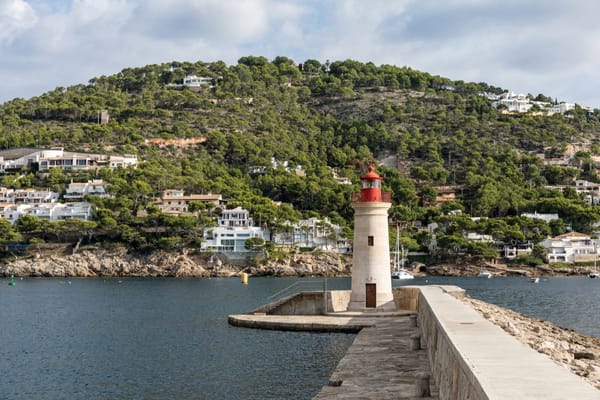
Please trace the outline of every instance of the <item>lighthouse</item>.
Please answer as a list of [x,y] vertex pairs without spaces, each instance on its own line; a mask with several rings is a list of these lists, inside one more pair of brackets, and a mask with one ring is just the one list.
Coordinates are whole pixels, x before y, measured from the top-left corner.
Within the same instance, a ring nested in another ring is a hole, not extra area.
[[367,174],[361,177],[361,193],[354,193],[352,197],[352,206],[354,210],[354,230],[351,296],[348,311],[356,311],[374,308],[389,311],[395,310],[395,305],[393,300],[391,279],[388,224],[388,211],[391,206],[391,198],[390,193],[382,192],[381,188],[382,178],[374,172],[374,168],[370,166]]

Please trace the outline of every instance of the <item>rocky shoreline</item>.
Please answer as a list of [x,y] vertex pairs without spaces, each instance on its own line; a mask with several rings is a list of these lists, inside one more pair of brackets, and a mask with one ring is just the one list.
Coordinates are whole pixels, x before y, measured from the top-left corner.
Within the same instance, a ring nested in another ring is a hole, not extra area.
[[573,330],[560,327],[549,322],[540,320],[491,304],[465,296],[463,300],[479,312],[482,316],[500,327],[521,342],[528,345],[538,352],[546,355],[556,363],[567,368],[600,390],[600,338],[581,334]]
[[[0,276],[37,277],[189,277],[200,278],[237,276],[244,272],[252,276],[278,276],[283,277],[326,276],[330,277],[351,275],[351,256],[325,252],[311,253],[291,253],[282,258],[255,263],[231,262],[226,257],[216,254],[196,252],[192,249],[184,249],[180,252],[157,251],[144,255],[128,253],[125,249],[84,249],[73,254],[71,249],[60,248],[59,250],[34,253],[18,257],[0,264]],[[440,264],[428,266],[414,262],[409,269],[415,276],[477,276],[483,268],[494,276],[560,276],[585,275],[591,271],[586,267],[553,268],[549,266],[530,267],[501,264],[485,264],[481,265],[465,263],[455,264]]]
[[252,276],[279,276],[283,277],[306,276],[350,276],[351,266],[347,259],[334,254],[293,254],[283,260],[274,260],[258,265],[240,265],[222,260],[218,255],[184,250],[180,253],[157,251],[147,255],[132,255],[123,250],[84,250],[74,254],[47,254],[18,258],[5,263],[0,263],[0,276],[9,276],[13,274],[18,277],[167,277],[198,278],[239,276],[243,271]]

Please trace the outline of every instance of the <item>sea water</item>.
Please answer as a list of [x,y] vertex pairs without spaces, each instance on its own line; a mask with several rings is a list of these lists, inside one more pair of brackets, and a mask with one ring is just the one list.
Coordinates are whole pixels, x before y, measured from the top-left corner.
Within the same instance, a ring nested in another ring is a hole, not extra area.
[[223,279],[72,279],[40,278],[17,280],[16,286],[7,286],[8,279],[0,281],[0,399],[309,399],[318,393],[356,336],[347,334],[265,331],[228,326],[227,314],[247,312],[267,302],[268,296],[290,285],[295,279],[251,278],[248,285],[241,285],[239,278]]
[[477,278],[439,277],[421,277],[411,280],[399,282],[392,282],[394,287],[408,284],[413,285],[431,285],[444,284],[455,285],[465,289],[469,296],[519,312],[538,319],[548,321],[562,327],[573,329],[583,334],[600,337],[600,315],[597,311],[600,307],[600,279],[591,279],[587,277],[541,277],[539,283],[533,283],[524,277]]
[[[247,312],[269,301],[269,296],[303,278],[249,278],[249,285],[241,285],[239,278],[201,279],[100,278],[86,279],[30,278],[16,281],[16,286],[8,286],[8,279],[0,280],[0,399],[279,399],[310,399],[322,388],[356,335],[256,330],[229,326],[226,315]],[[600,321],[595,310],[600,303],[600,280],[585,278],[542,278],[539,284],[530,283],[526,278],[471,278],[425,277],[407,281],[393,281],[394,286],[409,284],[452,284],[463,287],[470,296],[600,338]],[[350,278],[336,278],[326,281],[329,289],[350,289]]]

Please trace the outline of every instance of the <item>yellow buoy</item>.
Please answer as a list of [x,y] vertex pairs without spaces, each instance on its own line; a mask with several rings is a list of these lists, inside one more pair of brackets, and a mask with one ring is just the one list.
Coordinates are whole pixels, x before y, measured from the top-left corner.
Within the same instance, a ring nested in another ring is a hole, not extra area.
[[243,284],[247,284],[248,282],[248,274],[244,272],[241,275],[241,283]]

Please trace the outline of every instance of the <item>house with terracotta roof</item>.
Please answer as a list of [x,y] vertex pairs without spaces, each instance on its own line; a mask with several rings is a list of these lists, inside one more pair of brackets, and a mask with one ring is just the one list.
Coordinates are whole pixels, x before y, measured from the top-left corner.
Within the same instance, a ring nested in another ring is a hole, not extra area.
[[191,202],[196,201],[208,204],[213,208],[219,207],[226,204],[226,202],[220,194],[185,194],[184,190],[172,189],[164,190],[161,198],[155,201],[155,205],[165,214],[178,215],[184,215],[189,213],[189,206]]
[[549,263],[562,262],[570,263],[581,262],[588,262],[592,261],[596,258],[600,243],[596,240],[592,239],[589,235],[577,232],[569,232],[543,241],[539,244],[547,250],[547,260]]

